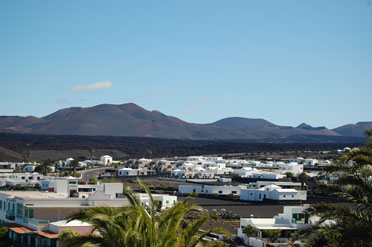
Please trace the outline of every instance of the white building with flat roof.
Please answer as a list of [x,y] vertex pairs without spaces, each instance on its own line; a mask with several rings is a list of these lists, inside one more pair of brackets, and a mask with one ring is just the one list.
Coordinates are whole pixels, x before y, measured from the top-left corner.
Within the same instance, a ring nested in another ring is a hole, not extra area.
[[0,184],[3,186],[35,186],[36,184],[40,184],[42,179],[44,179],[44,175],[34,172],[35,173],[31,173],[25,172],[27,173],[8,173],[0,174]]
[[279,186],[271,184],[258,189],[241,189],[240,199],[243,200],[252,201],[275,200],[306,200],[307,198],[307,192],[305,191],[299,191],[295,189],[283,189]]
[[179,185],[179,187],[178,192],[182,194],[190,194],[192,193],[216,195],[240,195],[241,191],[242,188],[246,189],[247,188],[245,185],[233,186],[229,185],[231,186],[223,185],[225,186],[213,185],[204,185],[203,187],[199,185]]
[[9,173],[13,172],[16,167],[16,163],[12,162],[0,162],[0,173]]
[[108,194],[106,194],[102,191],[97,191],[91,194],[86,198],[70,197],[65,193],[26,191],[2,191],[0,194],[0,223],[11,224],[9,228],[9,234],[10,238],[25,246],[35,245],[36,246],[58,246],[58,233],[51,232],[50,223],[63,220],[73,213],[79,210],[97,206],[101,206],[122,207],[130,204],[126,198],[113,198]]
[[[266,246],[269,244],[265,235],[265,231],[270,230],[281,230],[282,233],[289,232],[295,232],[309,226],[315,223],[318,217],[311,217],[307,215],[305,210],[311,206],[307,204],[301,206],[284,206],[283,213],[273,217],[274,218],[240,218],[240,226],[238,230],[237,236],[241,238],[246,245],[259,247]],[[248,237],[243,233],[244,228],[249,225],[259,230],[256,236]],[[284,245],[288,242],[288,238],[284,236],[281,236],[276,244],[280,243]]]
[[261,179],[266,179],[277,180],[286,177],[286,175],[284,174],[279,173],[275,172],[271,172],[267,171],[258,170],[254,172],[248,177],[252,178]]
[[310,166],[310,167],[312,166],[316,166],[320,163],[319,162],[317,159],[305,159],[304,161],[304,165],[306,166]]
[[[177,196],[174,196],[166,194],[152,194],[153,199],[156,203],[157,201],[157,207],[161,209],[162,210],[164,210],[173,206],[177,203]],[[142,205],[151,206],[151,201],[148,194],[144,193],[139,193],[141,194],[138,194],[140,201]]]
[[157,171],[144,168],[137,169],[127,168],[120,168],[122,169],[118,169],[118,176],[142,176],[155,175]]
[[189,194],[196,193],[201,194],[202,192],[202,186],[198,185],[179,185],[178,192],[182,194]]
[[301,187],[301,183],[300,182],[296,182],[278,181],[257,181],[255,182],[251,182],[247,185],[250,187],[257,188],[261,188],[263,187],[271,184],[279,186],[282,188],[290,188]]
[[24,166],[23,169],[24,172],[34,172],[34,171],[36,167],[37,166],[31,165],[26,165],[28,166]]
[[297,175],[303,172],[303,166],[304,165],[293,162],[289,162],[291,163],[280,163],[278,167],[280,173],[285,173],[290,172],[296,175]]

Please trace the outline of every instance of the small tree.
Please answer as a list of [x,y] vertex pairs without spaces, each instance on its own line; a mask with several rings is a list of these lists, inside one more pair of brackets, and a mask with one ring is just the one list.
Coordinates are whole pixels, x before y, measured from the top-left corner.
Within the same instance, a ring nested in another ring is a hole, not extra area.
[[247,235],[247,237],[249,237],[256,236],[259,231],[256,227],[249,225],[247,225],[247,226],[243,228],[243,233]]
[[280,239],[281,234],[281,230],[264,230],[263,232],[266,237],[269,241],[271,243],[272,243],[276,242],[279,237]]
[[294,176],[295,175],[291,172],[286,172],[285,174],[287,178],[293,178]]
[[0,227],[0,246],[11,246],[11,242],[8,236],[8,231],[10,230],[6,227]]
[[76,238],[81,236],[81,234],[71,229],[66,229],[68,230],[63,230],[59,236],[59,242],[61,247],[68,247],[70,243],[69,242],[68,240],[72,238]]
[[88,184],[92,184],[96,185],[98,182],[97,178],[90,178]]

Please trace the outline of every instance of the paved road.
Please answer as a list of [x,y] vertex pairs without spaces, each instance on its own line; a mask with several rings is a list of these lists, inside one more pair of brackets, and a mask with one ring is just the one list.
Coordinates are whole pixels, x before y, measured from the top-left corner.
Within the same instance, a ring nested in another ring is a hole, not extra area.
[[107,168],[108,167],[104,167],[100,168],[96,168],[85,170],[81,170],[77,172],[80,172],[82,176],[82,180],[86,182],[88,182],[90,178],[96,178],[101,175],[101,173],[105,171]]

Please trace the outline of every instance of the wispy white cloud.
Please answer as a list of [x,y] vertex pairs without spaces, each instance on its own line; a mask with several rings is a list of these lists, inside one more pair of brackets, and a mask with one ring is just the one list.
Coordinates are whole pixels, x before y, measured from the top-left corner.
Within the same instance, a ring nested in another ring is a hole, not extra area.
[[94,83],[86,85],[82,84],[79,84],[71,88],[69,88],[66,90],[73,92],[91,91],[95,91],[109,88],[112,86],[112,82],[110,81],[102,81],[100,82]]

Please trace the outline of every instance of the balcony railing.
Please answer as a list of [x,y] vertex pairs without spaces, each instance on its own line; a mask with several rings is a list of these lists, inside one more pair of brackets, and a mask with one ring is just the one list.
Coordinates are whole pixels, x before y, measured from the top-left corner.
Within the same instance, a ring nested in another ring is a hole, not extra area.
[[37,219],[33,218],[23,217],[23,222],[29,224],[36,226],[43,225],[45,225],[49,223],[49,220],[45,220]]

